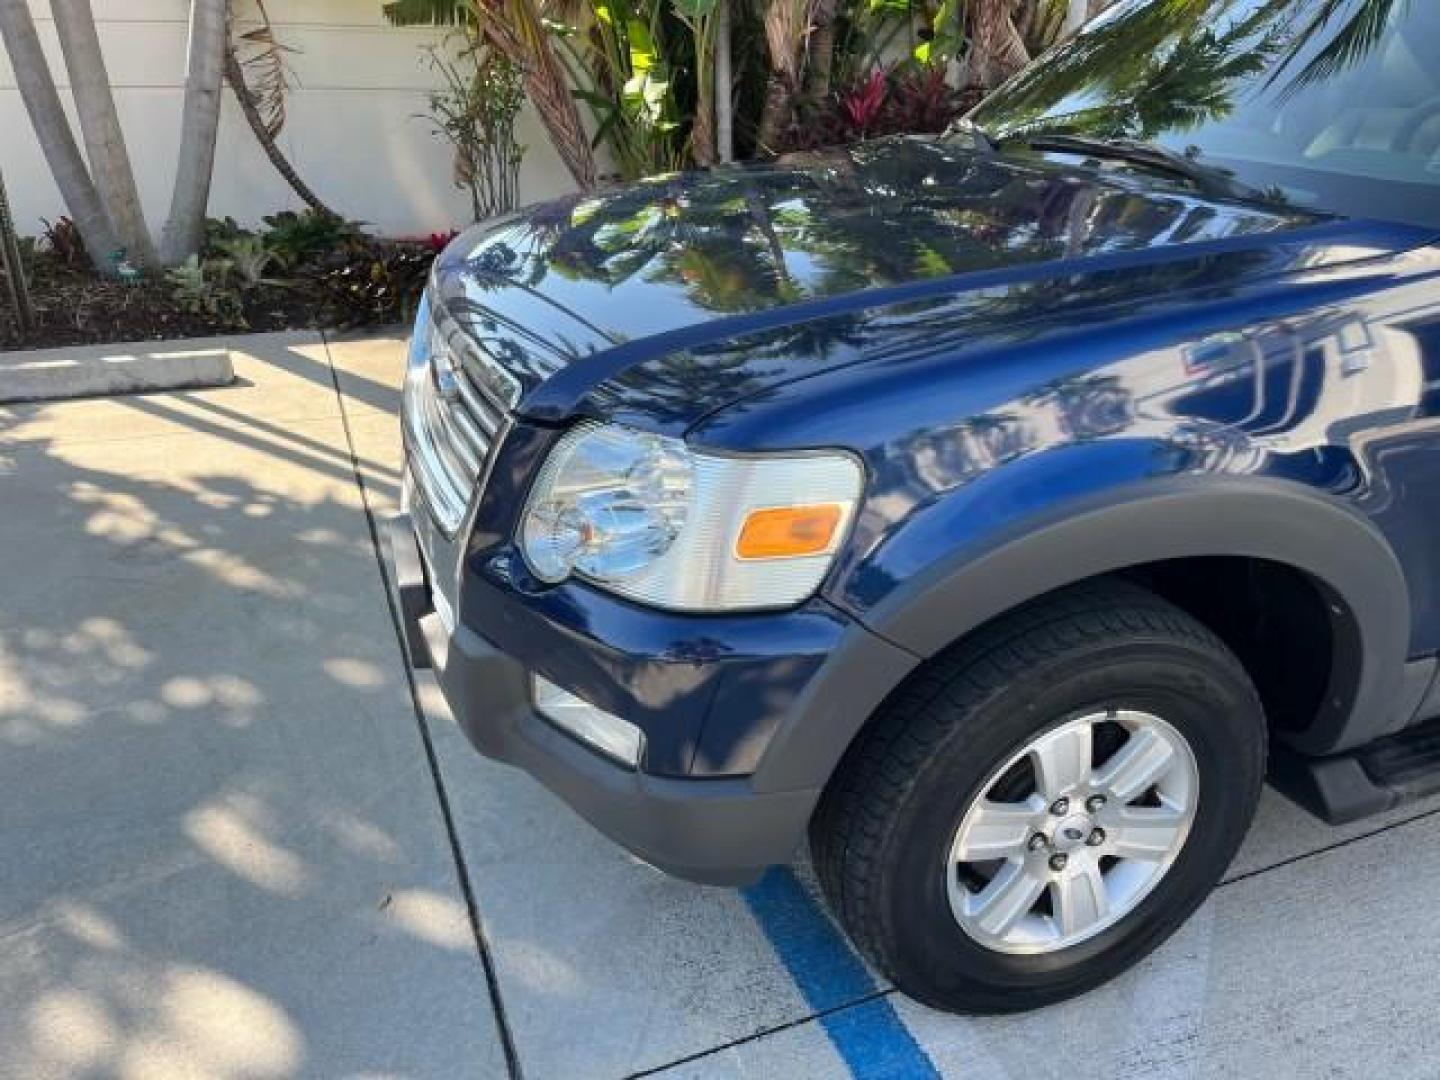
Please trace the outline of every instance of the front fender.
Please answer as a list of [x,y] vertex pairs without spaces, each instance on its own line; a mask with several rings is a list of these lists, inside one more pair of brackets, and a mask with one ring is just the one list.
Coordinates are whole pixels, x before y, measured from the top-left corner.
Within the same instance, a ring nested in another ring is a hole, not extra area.
[[[1327,598],[1337,647],[1324,705],[1316,723],[1294,741],[1299,749],[1318,753],[1357,745],[1404,724],[1403,672],[1409,642],[1410,608],[1407,585],[1399,562],[1379,530],[1332,496],[1290,481],[1265,477],[1198,475],[1145,480],[1065,498],[992,531],[981,530],[944,549],[930,545],[934,557],[888,589],[872,607],[852,611],[870,630],[919,657],[930,657],[986,622],[1024,602],[1078,581],[1162,560],[1210,556],[1246,557],[1277,562],[1308,574]],[[926,514],[884,539],[886,545],[907,546],[913,563],[915,546],[906,535]]]

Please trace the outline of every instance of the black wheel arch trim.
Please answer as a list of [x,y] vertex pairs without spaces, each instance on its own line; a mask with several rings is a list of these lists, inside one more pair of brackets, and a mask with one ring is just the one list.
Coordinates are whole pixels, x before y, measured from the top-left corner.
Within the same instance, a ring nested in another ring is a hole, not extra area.
[[1286,739],[1299,753],[1314,755],[1349,749],[1400,729],[1413,718],[1413,704],[1403,689],[1411,625],[1408,588],[1399,561],[1378,528],[1337,499],[1290,481],[1248,477],[1186,477],[1147,482],[1064,503],[984,543],[957,551],[911,579],[870,612],[849,612],[861,623],[825,665],[837,677],[816,680],[777,731],[760,762],[754,780],[762,791],[824,785],[872,712],[914,668],[988,622],[1029,601],[1077,583],[1154,562],[1185,557],[1230,556],[1269,560],[1307,573],[1326,598],[1337,649],[1322,713],[1309,728]]
[[1325,703],[1315,723],[1290,741],[1301,752],[1319,753],[1352,747],[1393,731],[1407,723],[1401,690],[1411,628],[1409,592],[1401,565],[1383,535],[1371,522],[1336,498],[1291,481],[1271,478],[1195,476],[1144,482],[1061,505],[1002,534],[954,553],[899,587],[872,611],[856,614],[874,632],[920,657],[930,657],[990,620],[1023,603],[1080,581],[1159,561],[1190,557],[1231,556],[1273,561],[1306,573],[1325,594],[1338,647]]

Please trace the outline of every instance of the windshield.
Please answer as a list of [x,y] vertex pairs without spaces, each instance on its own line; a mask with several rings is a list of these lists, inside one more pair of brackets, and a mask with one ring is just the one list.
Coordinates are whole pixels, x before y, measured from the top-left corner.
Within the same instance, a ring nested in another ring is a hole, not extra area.
[[1013,77],[970,116],[995,141],[1058,134],[1151,142],[1231,173],[1236,179],[1292,205],[1358,217],[1382,217],[1440,228],[1440,0],[1124,0],[1074,38]]

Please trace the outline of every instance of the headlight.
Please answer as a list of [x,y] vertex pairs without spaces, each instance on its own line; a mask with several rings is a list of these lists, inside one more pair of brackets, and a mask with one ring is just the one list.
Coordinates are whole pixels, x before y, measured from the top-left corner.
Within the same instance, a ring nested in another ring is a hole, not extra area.
[[521,520],[519,543],[532,572],[546,582],[559,582],[573,573],[628,598],[665,608],[696,611],[770,608],[794,605],[814,592],[830,565],[852,518],[861,487],[861,469],[855,458],[833,451],[738,457],[691,450],[683,441],[612,425],[584,423],[560,439],[537,478]]

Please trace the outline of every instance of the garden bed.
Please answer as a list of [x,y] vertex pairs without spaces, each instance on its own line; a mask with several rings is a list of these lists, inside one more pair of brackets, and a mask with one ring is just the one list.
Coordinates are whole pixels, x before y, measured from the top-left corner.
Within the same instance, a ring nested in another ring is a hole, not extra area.
[[94,271],[72,226],[64,219],[49,227],[44,237],[25,248],[35,326],[23,337],[4,291],[0,289],[0,350],[29,349],[81,344],[201,337],[236,332],[388,325],[407,320],[413,312],[434,256],[449,238],[446,234],[419,240],[388,240],[370,236],[355,224],[311,214],[285,213],[268,218],[264,230],[245,230],[231,221],[212,221],[203,255],[181,267],[126,282],[103,278]]

